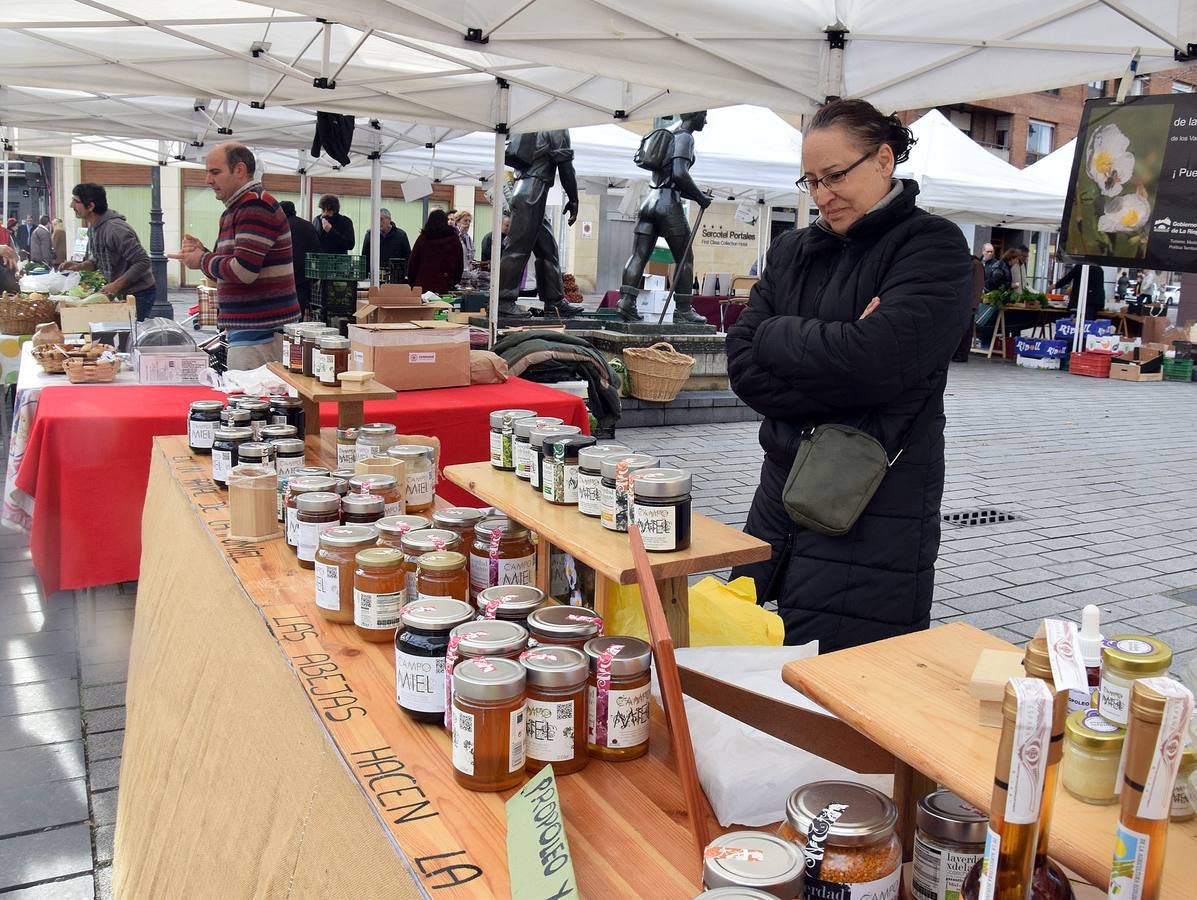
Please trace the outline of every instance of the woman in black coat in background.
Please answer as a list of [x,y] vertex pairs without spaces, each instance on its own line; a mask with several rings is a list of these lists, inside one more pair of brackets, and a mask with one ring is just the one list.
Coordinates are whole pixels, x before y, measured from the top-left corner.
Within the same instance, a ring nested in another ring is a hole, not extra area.
[[[759,436],[766,455],[745,530],[773,545],[771,560],[739,568],[734,574],[755,577],[758,601],[776,599],[789,645],[818,639],[823,653],[928,627],[940,530],[940,505],[944,481],[943,394],[947,366],[971,314],[972,277],[969,250],[957,225],[916,208],[917,183],[892,178],[895,165],[906,159],[914,137],[898,120],[859,100],[836,100],[816,112],[804,136],[802,189],[809,191],[821,214],[812,227],[783,234],[771,246],[765,273],[727,339],[730,381],[737,395],[765,417]],[[882,443],[890,459],[903,450],[852,530],[831,538],[795,524],[784,510],[781,494],[804,430],[826,422],[862,428]],[[926,402],[930,404],[930,424],[903,445],[903,437]]]

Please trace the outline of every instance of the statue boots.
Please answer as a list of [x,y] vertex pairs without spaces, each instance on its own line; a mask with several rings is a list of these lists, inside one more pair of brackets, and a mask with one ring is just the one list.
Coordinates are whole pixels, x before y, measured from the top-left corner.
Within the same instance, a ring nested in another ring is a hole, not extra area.
[[546,316],[556,315],[559,319],[567,319],[578,315],[583,312],[584,308],[581,304],[572,304],[563,298],[555,301],[544,301],[544,311]]
[[504,300],[500,299],[498,306],[498,311],[500,319],[504,318],[523,319],[530,318],[530,313],[511,300]]
[[626,321],[633,322],[642,321],[643,317],[639,313],[636,308],[638,292],[635,288],[630,288],[625,286],[620,288],[620,299],[617,307],[617,311],[620,317]]
[[709,325],[706,318],[692,309],[692,295],[679,295],[674,296],[675,308],[671,319],[674,325]]

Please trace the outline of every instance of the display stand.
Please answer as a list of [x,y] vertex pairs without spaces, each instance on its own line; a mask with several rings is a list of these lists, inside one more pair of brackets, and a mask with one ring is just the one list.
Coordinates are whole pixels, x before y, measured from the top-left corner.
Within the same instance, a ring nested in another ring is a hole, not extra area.
[[364,424],[364,402],[370,400],[392,400],[398,395],[396,391],[376,381],[367,382],[361,390],[351,390],[325,385],[315,378],[295,374],[278,362],[269,362],[268,367],[271,372],[295,388],[303,402],[305,414],[305,437],[320,435],[319,404],[325,402],[336,403],[338,407],[338,428],[356,428]]
[[[576,506],[551,504],[511,472],[501,471],[484,462],[446,467],[445,477],[537,534],[537,587],[549,592],[551,547],[555,546],[596,571],[594,607],[600,616],[606,616],[607,602],[616,587],[636,582],[636,568],[627,534],[608,530],[595,518],[580,514]],[[771,552],[770,545],[741,531],[698,514],[692,514],[692,543],[686,550],[651,554],[651,573],[658,589],[675,646],[689,646],[688,575],[769,559]]]
[[1006,359],[1004,338],[1008,336],[1006,325],[1006,310],[1017,312],[1030,312],[1038,314],[1038,320],[1033,327],[1040,337],[1050,339],[1052,335],[1052,327],[1056,319],[1069,312],[1065,310],[1018,304],[999,308],[990,342],[988,347],[970,347],[971,352],[983,355],[989,360],[997,348],[1002,359]]

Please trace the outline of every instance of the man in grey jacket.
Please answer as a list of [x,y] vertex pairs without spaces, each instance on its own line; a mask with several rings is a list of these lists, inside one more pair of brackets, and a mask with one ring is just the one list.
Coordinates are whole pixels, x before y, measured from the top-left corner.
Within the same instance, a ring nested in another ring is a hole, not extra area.
[[43,215],[38,226],[32,232],[30,244],[30,258],[33,263],[49,266],[53,263],[54,257],[52,237],[49,216]]
[[121,298],[130,293],[135,297],[138,321],[150,316],[156,293],[156,284],[149,259],[136,233],[123,216],[108,208],[105,188],[95,183],[80,183],[72,192],[71,208],[88,227],[88,243],[85,258],[81,263],[65,263],[63,269],[99,270],[107,280],[100,292]]

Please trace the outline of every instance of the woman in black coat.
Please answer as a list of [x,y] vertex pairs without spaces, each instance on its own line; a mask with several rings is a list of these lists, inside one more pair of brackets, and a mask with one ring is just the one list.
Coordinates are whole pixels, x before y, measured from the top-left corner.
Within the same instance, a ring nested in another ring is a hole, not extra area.
[[429,215],[424,227],[413,245],[408,261],[407,278],[409,284],[438,294],[451,290],[460,282],[464,268],[463,250],[458,231],[449,223],[446,211],[435,208]]
[[[940,505],[944,480],[943,391],[948,363],[969,320],[972,280],[969,250],[957,225],[916,208],[917,184],[892,178],[895,165],[907,157],[913,136],[895,117],[884,116],[863,100],[838,100],[825,105],[813,118],[804,139],[802,189],[810,191],[821,215],[813,227],[784,234],[772,244],[765,273],[727,339],[731,385],[745,402],[766,417],[759,434],[766,456],[745,531],[772,544],[773,558],[735,571],[755,578],[759,601],[776,599],[789,645],[818,639],[823,653],[928,627],[940,533]],[[863,429],[881,442],[891,460],[903,450],[851,531],[833,538],[796,525],[785,512],[781,494],[804,430],[823,423],[840,423]],[[904,436],[926,403],[930,423],[904,442]]]

